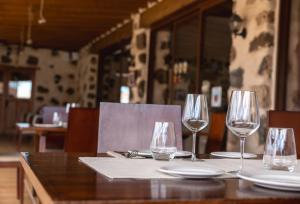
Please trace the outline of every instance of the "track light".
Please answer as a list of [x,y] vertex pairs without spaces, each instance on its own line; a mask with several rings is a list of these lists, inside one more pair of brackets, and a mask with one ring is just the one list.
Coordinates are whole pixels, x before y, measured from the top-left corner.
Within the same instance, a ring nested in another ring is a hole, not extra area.
[[40,6],[39,17],[38,22],[39,24],[43,24],[47,22],[45,17],[44,16],[44,0],[41,0],[40,2]]
[[28,22],[27,33],[27,37],[26,44],[28,45],[32,45],[32,40],[31,36],[32,32],[32,22],[33,18],[32,9],[32,5],[29,5],[28,8]]

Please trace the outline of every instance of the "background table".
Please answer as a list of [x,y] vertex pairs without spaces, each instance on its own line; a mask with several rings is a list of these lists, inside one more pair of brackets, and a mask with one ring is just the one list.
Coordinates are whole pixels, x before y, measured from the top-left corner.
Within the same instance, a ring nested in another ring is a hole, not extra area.
[[36,127],[32,126],[28,123],[17,123],[16,125],[18,133],[17,136],[17,151],[21,151],[20,150],[22,135],[25,134],[30,134],[34,135],[34,148],[36,152],[45,152],[46,150],[46,137],[50,135],[55,135],[59,136],[64,137],[67,130],[67,128],[61,127]]
[[[238,179],[195,180],[175,179],[145,179],[141,180],[135,179],[109,179],[86,166],[78,160],[78,156],[108,156],[105,154],[78,154],[56,153],[39,153],[20,159],[29,180],[33,185],[40,200],[44,203],[67,203],[69,202],[76,203],[173,203],[270,203],[274,204],[281,203],[300,203],[300,192],[288,192],[266,189],[255,186],[252,183]],[[208,156],[201,156],[206,158]]]
[[[21,199],[23,195],[23,189],[24,191],[23,185],[24,187],[23,180],[23,169],[20,162],[20,153],[0,153],[0,168],[16,168],[17,170],[17,176],[16,174],[17,180],[16,178],[17,186],[16,193],[17,191],[17,199]],[[24,200],[21,200],[21,204],[23,201]],[[1,204],[1,200],[0,202]]]

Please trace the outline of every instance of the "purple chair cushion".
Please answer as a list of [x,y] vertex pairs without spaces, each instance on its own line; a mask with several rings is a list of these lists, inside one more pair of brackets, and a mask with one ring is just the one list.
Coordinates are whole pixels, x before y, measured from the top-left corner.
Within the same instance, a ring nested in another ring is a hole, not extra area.
[[43,107],[40,114],[42,118],[44,124],[52,124],[53,117],[53,113],[56,112],[60,113],[62,116],[63,123],[64,122],[68,121],[67,120],[67,115],[65,107],[57,106],[47,106]]

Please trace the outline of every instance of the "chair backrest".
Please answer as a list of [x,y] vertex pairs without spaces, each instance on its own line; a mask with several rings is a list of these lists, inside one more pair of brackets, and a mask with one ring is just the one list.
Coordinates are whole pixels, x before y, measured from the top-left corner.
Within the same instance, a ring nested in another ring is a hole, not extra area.
[[98,152],[115,151],[126,151],[131,149],[140,150],[149,149],[155,121],[165,121],[174,122],[177,148],[181,150],[182,148],[181,114],[181,107],[174,105],[161,105],[139,104],[130,104],[108,103],[100,103],[101,115],[100,113],[99,127]]
[[225,123],[226,117],[226,113],[224,112],[215,112],[211,114],[211,123],[209,131],[207,143],[206,148],[206,153],[209,153],[215,151],[220,151],[224,150],[225,144],[225,133],[226,127]]
[[97,151],[98,134],[99,114],[99,108],[71,108],[69,113],[68,126],[67,133],[65,139],[65,152],[89,152],[96,153]]
[[269,111],[268,114],[268,126],[271,127],[272,127],[293,128],[295,136],[295,139],[297,152],[298,158],[300,155],[300,112],[292,111]]
[[42,118],[43,123],[46,124],[52,124],[53,117],[53,113],[56,112],[61,114],[62,118],[63,121],[66,122],[68,117],[66,111],[65,107],[59,106],[46,106],[42,108],[40,114]]

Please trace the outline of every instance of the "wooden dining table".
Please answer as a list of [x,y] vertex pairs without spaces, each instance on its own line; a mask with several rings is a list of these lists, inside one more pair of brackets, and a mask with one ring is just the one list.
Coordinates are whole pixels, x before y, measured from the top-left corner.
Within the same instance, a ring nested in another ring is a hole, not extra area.
[[[250,182],[235,178],[227,179],[204,179],[200,180],[194,179],[110,179],[95,171],[79,161],[78,157],[85,156],[107,157],[107,154],[86,154],[64,153],[37,153],[33,154],[25,153],[21,159],[21,163],[25,171],[26,177],[33,187],[39,200],[43,203],[52,204],[73,203],[71,204],[84,203],[112,203],[116,204],[133,203],[169,203],[184,203],[188,204],[197,203],[212,203],[217,204],[226,203],[261,203],[284,204],[300,203],[300,193],[296,192],[280,191],[262,188],[257,186]],[[209,158],[209,155],[200,155],[200,158]]]
[[44,126],[46,127],[40,126],[32,126],[31,124],[27,123],[16,123],[17,131],[17,136],[18,138],[16,139],[17,143],[17,151],[20,151],[21,141],[23,133],[24,134],[32,134],[34,137],[34,148],[36,152],[45,152],[46,150],[46,145],[47,141],[46,139],[49,135],[52,136],[64,137],[66,132],[67,132],[67,128],[61,127],[50,127]]

